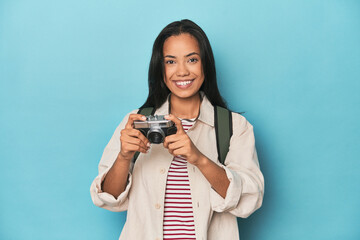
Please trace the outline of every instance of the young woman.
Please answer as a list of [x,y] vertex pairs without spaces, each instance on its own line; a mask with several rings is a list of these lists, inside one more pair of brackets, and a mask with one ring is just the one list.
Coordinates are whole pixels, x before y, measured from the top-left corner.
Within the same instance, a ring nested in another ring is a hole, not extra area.
[[[99,174],[92,183],[90,191],[94,205],[113,211],[128,211],[125,225],[120,236],[121,240],[166,239],[196,239],[200,240],[239,239],[238,227],[236,217],[247,217],[262,205],[264,181],[258,162],[252,125],[240,114],[232,113],[233,132],[224,165],[219,163],[217,149],[214,122],[214,105],[226,107],[217,87],[215,65],[211,46],[203,30],[189,19],[171,23],[163,29],[155,41],[149,69],[149,95],[143,107],[154,106],[156,115],[164,115],[176,124],[177,130],[176,134],[167,136],[162,144],[150,144],[148,139],[134,127],[134,121],[146,119],[143,115],[137,114],[138,110],[129,113],[120,124],[105,149],[99,165]],[[131,163],[136,150],[140,152],[135,164]]]

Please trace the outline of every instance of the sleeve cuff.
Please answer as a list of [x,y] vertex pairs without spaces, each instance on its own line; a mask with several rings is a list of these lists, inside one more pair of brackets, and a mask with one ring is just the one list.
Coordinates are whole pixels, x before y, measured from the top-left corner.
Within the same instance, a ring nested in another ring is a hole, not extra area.
[[110,169],[108,169],[96,177],[91,187],[92,198],[95,205],[101,207],[105,205],[111,208],[112,207],[118,207],[118,206],[126,201],[132,184],[132,176],[130,172],[129,172],[127,185],[124,191],[118,196],[116,198],[110,194],[106,192],[103,192],[101,188],[101,184],[103,181],[106,175]]
[[224,166],[220,166],[225,170],[228,180],[229,179],[230,183],[227,190],[225,199],[220,196],[213,188],[211,188],[210,193],[210,198],[212,209],[217,212],[222,212],[229,211],[233,209],[237,206],[240,199],[241,193],[241,187],[242,183],[240,177],[234,172],[233,172],[228,168]]

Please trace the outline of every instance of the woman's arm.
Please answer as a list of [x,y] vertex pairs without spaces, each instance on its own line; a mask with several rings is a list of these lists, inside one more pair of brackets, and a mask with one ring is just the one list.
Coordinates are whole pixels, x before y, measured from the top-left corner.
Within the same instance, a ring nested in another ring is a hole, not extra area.
[[144,120],[145,116],[138,114],[130,114],[128,121],[125,127],[121,132],[120,143],[121,141],[121,150],[118,155],[116,160],[111,168],[105,177],[104,181],[102,183],[102,190],[112,195],[116,198],[118,196],[124,191],[127,184],[129,170],[131,161],[136,151],[147,153],[150,145],[148,139],[139,131],[133,128],[133,122],[136,120]]
[[255,147],[255,142],[252,125],[247,122],[245,118],[237,114],[233,114],[233,127],[234,132],[230,142],[230,146],[229,151],[225,160],[225,165],[221,166],[216,164],[201,153],[192,142],[182,128],[181,121],[174,116],[170,115],[168,119],[173,121],[177,125],[178,131],[175,135],[170,135],[165,138],[164,145],[173,156],[180,155],[185,156],[188,162],[198,167],[199,169],[211,185],[212,189],[210,196],[213,210],[219,212],[229,212],[239,217],[247,217],[253,212],[261,206],[264,192],[264,181],[263,176],[260,170]]
[[194,165],[199,168],[199,169],[211,185],[214,190],[223,198],[225,199],[227,190],[229,186],[230,182],[226,174],[226,171],[215,163],[202,154],[201,155]]
[[[127,210],[128,202],[128,196],[132,183],[132,176],[129,170],[131,168],[132,150],[123,145],[127,142],[141,143],[135,137],[127,136],[133,133],[125,134],[131,130],[138,131],[134,129],[125,130],[128,122],[131,115],[136,115],[137,110],[133,110],[132,114],[127,115],[116,129],[112,137],[106,147],[101,158],[99,165],[99,173],[93,181],[90,188],[90,192],[93,203],[97,206],[113,211],[123,211]],[[143,147],[135,147],[132,149],[138,149],[142,152],[146,152],[147,148],[144,148],[145,142]]]
[[221,196],[224,198],[226,197],[226,193],[230,182],[227,177],[225,170],[212,161],[202,154],[192,142],[188,136],[183,129],[182,125],[180,120],[173,115],[169,114],[166,118],[172,121],[176,124],[178,130],[176,134],[165,137],[164,146],[173,156],[180,155],[186,157],[187,161],[192,164],[198,167],[202,173],[209,182],[214,190]]
[[229,151],[227,154],[224,165],[219,166],[225,170],[230,183],[227,190],[226,199],[224,199],[215,191],[211,190],[210,198],[213,210],[217,212],[228,212],[238,217],[246,218],[259,208],[262,204],[264,189],[264,179],[262,173],[261,173],[255,146],[255,141],[253,127],[244,117],[236,113],[232,113],[233,125],[233,134],[230,141]]
[[130,167],[130,161],[127,160],[119,153],[116,160],[111,168],[106,175],[105,178],[102,183],[102,191],[110,194],[116,198],[125,190],[127,183],[128,179],[128,175]]

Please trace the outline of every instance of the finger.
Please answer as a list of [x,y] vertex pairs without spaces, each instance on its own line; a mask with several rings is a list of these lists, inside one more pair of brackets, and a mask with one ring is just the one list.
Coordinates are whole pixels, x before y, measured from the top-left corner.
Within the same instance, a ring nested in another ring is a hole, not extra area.
[[175,135],[170,135],[166,137],[165,136],[164,142],[163,144],[165,148],[168,148],[168,145],[171,143],[181,141],[182,137],[182,135],[174,134]]
[[183,154],[183,149],[181,148],[173,150],[168,149],[168,151],[171,155],[176,156],[180,156],[186,159],[185,155],[180,155]]
[[166,146],[171,143],[180,141],[181,142],[186,142],[189,138],[187,134],[185,133],[181,134],[176,134],[167,136],[164,140],[164,143],[166,143]]
[[176,156],[180,156],[181,157],[186,158],[186,155],[182,148],[180,148],[172,151],[172,155]]
[[168,151],[171,155],[175,156],[177,155],[173,154],[173,150],[168,150]]
[[146,144],[140,139],[135,137],[132,137],[128,135],[125,135],[121,136],[121,142],[126,143],[128,143],[141,146],[142,148],[146,149],[148,148]]
[[142,134],[139,130],[131,128],[132,129],[123,129],[121,132],[121,136],[125,135],[133,137],[138,138],[143,141],[146,146],[150,146],[149,140]]
[[146,118],[144,115],[138,114],[130,114],[128,120],[128,121],[125,127],[126,128],[128,129],[133,128],[133,124],[135,120],[139,120],[143,121],[147,119]]
[[180,141],[176,141],[178,142],[171,143],[168,145],[168,149],[172,151],[176,150],[180,148],[184,147],[184,143]]
[[145,145],[149,145],[150,144],[148,139],[143,135],[145,134],[142,134],[139,130],[135,129],[128,129],[127,132],[128,135],[133,137],[138,138],[142,141],[143,141]]
[[164,118],[168,120],[170,120],[174,122],[177,128],[177,133],[185,133],[185,131],[183,129],[182,124],[180,119],[179,119],[175,116],[171,114],[167,115]]
[[124,150],[131,151],[133,152],[138,151],[143,153],[147,153],[148,150],[138,145],[133,144],[129,143],[125,143],[124,147],[123,145]]

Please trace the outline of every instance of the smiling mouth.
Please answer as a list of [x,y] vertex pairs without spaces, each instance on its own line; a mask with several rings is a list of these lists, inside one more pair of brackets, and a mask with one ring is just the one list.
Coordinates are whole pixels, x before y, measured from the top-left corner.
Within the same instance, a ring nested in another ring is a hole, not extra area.
[[176,85],[181,87],[186,86],[190,84],[195,80],[193,79],[191,80],[183,80],[185,81],[180,80],[174,81]]

